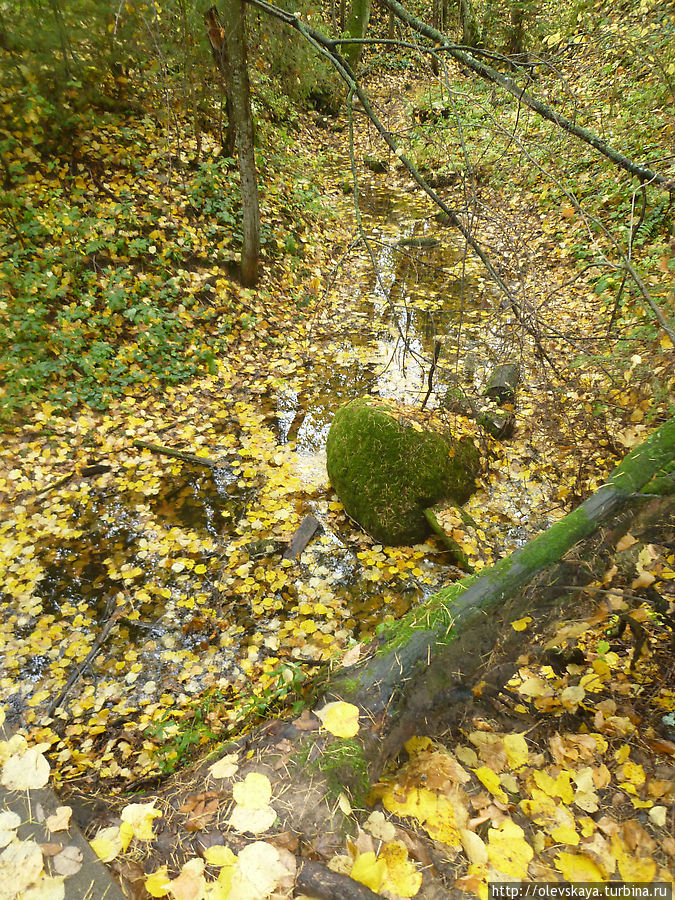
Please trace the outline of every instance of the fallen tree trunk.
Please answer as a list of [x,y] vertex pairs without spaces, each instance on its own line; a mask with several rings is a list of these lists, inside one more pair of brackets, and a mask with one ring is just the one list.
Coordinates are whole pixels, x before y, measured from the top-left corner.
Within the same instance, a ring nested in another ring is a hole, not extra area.
[[344,671],[330,682],[326,695],[327,699],[343,699],[355,704],[370,727],[359,732],[370,777],[377,778],[389,754],[405,740],[409,727],[404,708],[420,684],[435,679],[436,685],[424,684],[423,693],[433,702],[435,692],[445,703],[467,698],[467,687],[450,674],[479,668],[482,661],[492,648],[499,624],[497,612],[508,598],[530,581],[537,573],[556,562],[578,542],[590,535],[675,459],[675,417],[669,420],[626,456],[602,487],[571,513],[509,556],[478,575],[469,576],[435,594],[401,620],[387,625],[374,643],[368,657],[357,666]]
[[[675,417],[623,460],[603,487],[564,520],[480,576],[473,576],[436,594],[377,640],[364,663],[338,670],[299,718],[270,720],[220,750],[243,755],[236,773],[221,777],[211,771],[212,756],[199,762],[186,781],[184,773],[162,793],[169,832],[175,835],[187,784],[206,784],[224,796],[251,771],[268,775],[280,828],[304,836],[298,852],[298,886],[327,899],[367,896],[358,886],[326,876],[324,870],[308,865],[306,857],[326,858],[343,848],[344,834],[354,827],[353,820],[336,799],[347,790],[355,807],[365,805],[372,786],[388,761],[412,734],[438,736],[463,719],[469,701],[479,713],[486,700],[476,698],[472,689],[480,680],[485,699],[501,692],[518,665],[518,657],[527,641],[527,653],[552,665],[576,661],[576,651],[566,651],[549,662],[548,638],[571,608],[575,617],[594,606],[592,585],[617,561],[617,543],[628,531],[649,543],[655,530],[666,545],[675,533],[675,519],[669,532],[662,526],[675,507],[672,499],[638,493],[644,484],[675,460]],[[320,728],[319,717],[309,712],[322,706],[321,699],[345,699],[359,706],[359,729],[355,737],[338,737]],[[534,619],[527,635],[504,626],[525,611]],[[222,822],[208,825],[222,830],[217,839],[227,844],[233,839],[226,822],[230,806],[223,804]],[[596,528],[596,533],[562,557],[579,537],[587,537]],[[535,644],[541,638],[539,655]]]

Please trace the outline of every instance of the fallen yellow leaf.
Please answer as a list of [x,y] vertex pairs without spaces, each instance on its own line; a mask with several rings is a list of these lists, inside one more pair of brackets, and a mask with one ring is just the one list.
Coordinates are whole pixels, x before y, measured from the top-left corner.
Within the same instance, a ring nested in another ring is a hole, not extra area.
[[528,872],[528,866],[534,855],[534,851],[525,839],[523,829],[510,819],[506,819],[496,828],[490,828],[488,832],[488,859],[490,863],[498,872],[516,879],[526,879]]
[[348,738],[354,737],[359,732],[359,709],[355,705],[342,701],[335,701],[325,705],[321,710],[314,712],[322,722],[324,728],[337,737]]

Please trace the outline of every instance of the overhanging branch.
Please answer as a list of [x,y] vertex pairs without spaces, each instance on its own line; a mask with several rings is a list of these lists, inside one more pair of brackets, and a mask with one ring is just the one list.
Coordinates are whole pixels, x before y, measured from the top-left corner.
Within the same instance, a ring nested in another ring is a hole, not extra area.
[[557,375],[557,370],[542,344],[535,324],[529,320],[534,311],[521,310],[516,297],[495,268],[486,252],[457,214],[437,193],[423,177],[411,161],[403,152],[377,115],[348,62],[338,51],[340,41],[330,39],[303,21],[296,15],[281,9],[266,0],[245,0],[251,5],[282,21],[302,34],[336,69],[346,84],[350,92],[358,97],[364,111],[390,150],[401,162],[415,182],[447,217],[449,223],[458,230],[481,261],[491,278],[498,287],[521,325],[533,339],[539,356],[546,361]]
[[486,64],[478,60],[471,54],[453,45],[444,34],[415,17],[397,0],[383,0],[384,5],[407,25],[434,43],[438,52],[446,52],[464,66],[474,72],[482,78],[498,85],[542,117],[591,146],[618,166],[644,182],[651,182],[671,191],[675,191],[675,180],[659,174],[644,166],[639,165],[620,152],[611,147],[597,135],[587,129],[577,125],[569,119],[534,97],[512,79]]

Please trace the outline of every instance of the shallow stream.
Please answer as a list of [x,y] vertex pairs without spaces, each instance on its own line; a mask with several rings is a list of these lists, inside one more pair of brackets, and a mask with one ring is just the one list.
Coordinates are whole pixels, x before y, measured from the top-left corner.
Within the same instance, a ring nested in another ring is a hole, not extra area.
[[[234,400],[217,428],[223,451],[214,469],[167,458],[141,457],[127,466],[124,492],[116,481],[90,483],[52,505],[46,530],[54,535],[15,547],[15,581],[3,604],[2,636],[9,650],[3,662],[3,685],[16,719],[36,727],[50,711],[47,734],[67,774],[85,772],[96,755],[98,774],[125,777],[153,770],[158,716],[182,717],[184,708],[209,690],[223,702],[277,683],[280,663],[302,671],[366,636],[387,616],[400,617],[412,604],[457,576],[443,548],[432,540],[416,547],[394,549],[373,545],[341,513],[325,473],[325,443],[333,414],[342,403],[366,393],[419,405],[428,390],[429,366],[438,340],[441,344],[430,407],[455,378],[480,391],[488,366],[514,350],[481,313],[491,295],[453,246],[454,233],[436,225],[427,207],[378,187],[376,180],[362,189],[363,223],[379,274],[375,277],[363,247],[348,259],[342,278],[345,315],[340,327],[318,329],[309,367],[285,372],[281,364],[273,387],[262,396]],[[536,503],[536,485],[517,478],[490,536],[494,554],[509,550],[546,522],[523,520],[524,504]],[[322,525],[298,561],[281,561],[289,524],[312,514]],[[129,610],[65,696],[59,696],[70,674],[83,664],[114,609],[125,603]],[[504,489],[486,480],[483,497]]]

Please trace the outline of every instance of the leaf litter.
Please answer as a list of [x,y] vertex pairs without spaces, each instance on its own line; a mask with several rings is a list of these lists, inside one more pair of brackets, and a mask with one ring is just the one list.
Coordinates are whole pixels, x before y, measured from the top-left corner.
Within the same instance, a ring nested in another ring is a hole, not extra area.
[[[451,335],[456,359],[437,384],[438,396],[461,371],[471,390],[481,391],[489,371],[471,355],[496,360],[515,353],[525,369],[517,407],[517,442],[511,446],[484,439],[487,473],[469,507],[476,529],[455,525],[453,533],[477,570],[519,545],[599,485],[619,453],[641,441],[658,406],[644,375],[653,347],[633,357],[610,387],[611,410],[594,421],[592,408],[601,375],[589,368],[559,398],[548,389],[507,315],[495,329],[487,302],[491,292],[469,260],[442,261],[442,276],[429,284],[393,249],[401,240],[428,232],[430,210],[403,193],[382,192],[371,182],[371,196],[406,209],[369,222],[390,287],[388,300],[357,257],[340,286],[325,285],[329,258],[351,238],[340,223],[320,220],[305,231],[303,265],[278,264],[255,292],[235,289],[217,266],[180,274],[189,296],[204,291],[238,309],[226,352],[190,383],[165,386],[161,397],[130,389],[106,411],[65,415],[49,400],[35,403],[33,421],[11,436],[0,486],[7,502],[0,561],[6,601],[0,626],[7,651],[1,681],[9,712],[33,744],[2,743],[3,785],[22,791],[44,782],[47,750],[59,785],[75,777],[115,792],[187,760],[193,752],[302,693],[303,665],[328,661],[452,577],[452,570],[433,540],[409,549],[376,546],[347,521],[327,482],[321,451],[332,413],[340,402],[366,390],[414,403],[424,392],[424,351],[470,293],[461,331]],[[453,867],[456,886],[484,898],[489,879],[668,880],[675,846],[665,835],[673,790],[672,770],[658,760],[673,758],[673,739],[656,732],[653,722],[673,712],[673,690],[653,687],[666,636],[652,607],[635,601],[630,592],[673,581],[673,552],[655,544],[642,547],[629,586],[609,573],[594,588],[605,597],[595,616],[555,635],[553,646],[582,647],[584,660],[557,670],[525,655],[509,686],[520,701],[514,714],[536,713],[550,723],[547,736],[503,732],[482,720],[451,750],[424,737],[407,743],[408,762],[376,786],[371,799],[387,811],[330,863],[376,890],[412,897],[420,890],[425,862],[403,823],[414,820]],[[291,856],[263,839],[234,851],[216,844],[178,870],[161,865],[144,883],[151,896],[198,897],[267,896],[292,878]],[[111,861],[153,839],[160,812],[152,802],[121,807],[119,824],[104,827],[93,842],[101,858]],[[9,839],[0,864],[55,893],[75,861],[66,853],[58,877],[45,874],[42,852],[11,837],[17,827],[8,819],[0,831]],[[597,310],[563,284],[565,259],[553,275],[561,280],[556,302],[546,299],[547,314],[562,327],[594,327]],[[238,789],[241,832],[266,834],[277,820],[273,788],[249,797],[249,774]],[[278,552],[310,510],[322,522],[323,532],[297,561],[278,559]],[[103,623],[117,609],[125,611],[101,652],[48,717],[44,713],[94,647]],[[134,446],[134,440],[160,444],[218,462],[205,469]],[[607,626],[625,612],[636,625],[616,649],[603,648]],[[186,812],[200,828],[224,806],[217,793]],[[337,709],[323,725],[344,738],[356,732],[347,710]],[[560,727],[581,714],[592,719],[592,731]],[[237,755],[213,775],[234,778]],[[539,249],[562,232],[545,224]],[[578,224],[565,206],[560,214],[565,229]],[[364,302],[346,304],[358,281]],[[532,624],[522,619],[512,627],[526,633]],[[327,288],[311,317],[305,310]],[[561,248],[572,246],[572,234],[564,231]],[[246,813],[263,813],[251,829]],[[648,636],[638,651],[638,624]],[[197,247],[205,239],[188,228]],[[441,262],[435,249],[426,261]]]

